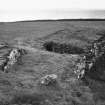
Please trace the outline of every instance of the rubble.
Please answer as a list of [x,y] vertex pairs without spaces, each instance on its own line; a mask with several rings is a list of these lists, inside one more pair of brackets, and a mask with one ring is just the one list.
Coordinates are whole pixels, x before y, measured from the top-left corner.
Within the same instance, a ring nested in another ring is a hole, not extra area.
[[[104,71],[105,72],[104,68],[105,68],[104,64],[105,62],[105,57],[104,59],[105,55],[105,41],[103,40],[96,40],[98,41],[94,41],[89,48],[88,50],[87,48],[87,52],[83,55],[85,56],[84,58],[86,59],[81,60],[80,59],[76,65],[76,70],[73,72],[77,75],[78,79],[85,77],[88,73],[90,75],[91,73],[91,76],[97,78],[105,80],[104,75],[105,75]],[[92,74],[94,71],[95,75]]]
[[76,64],[76,70],[75,68],[74,72],[77,76],[78,79],[82,78],[84,76],[85,72],[86,62],[85,63],[86,57],[84,56],[80,56],[78,59],[77,63]]
[[51,75],[47,75],[43,77],[42,77],[40,82],[42,85],[46,85],[47,86],[51,84],[56,82],[57,76],[56,74],[49,74]]
[[9,68],[16,63],[23,53],[24,52],[20,52],[23,51],[17,48],[13,48],[7,57],[8,59],[6,66],[4,66],[4,71],[7,71],[8,67]]
[[3,72],[7,72],[9,68],[20,60],[21,56],[27,53],[26,50],[20,48],[10,47],[8,44],[8,43],[2,41],[1,43],[0,41],[0,68]]

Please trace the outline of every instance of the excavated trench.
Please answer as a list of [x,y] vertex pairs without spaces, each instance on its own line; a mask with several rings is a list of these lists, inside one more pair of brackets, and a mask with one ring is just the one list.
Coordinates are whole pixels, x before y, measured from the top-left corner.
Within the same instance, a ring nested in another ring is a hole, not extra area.
[[[64,54],[76,54],[80,55],[82,54],[86,56],[86,61],[84,62],[88,62],[87,65],[89,65],[91,61],[92,63],[93,61],[93,64],[91,68],[92,69],[86,69],[85,71],[85,75],[83,76],[87,76],[93,79],[98,80],[105,81],[105,37],[104,35],[100,35],[102,36],[97,40],[93,41],[95,42],[90,43],[90,44],[86,49],[77,47],[78,46],[74,46],[70,44],[57,42],[52,41],[48,41],[43,44],[43,46],[46,51],[58,53],[62,54],[66,53]],[[96,54],[95,56],[96,52],[98,52],[97,55]],[[89,49],[87,48],[90,47]]]
[[80,48],[76,46],[70,45],[72,44],[62,43],[52,41],[48,41],[44,43],[43,46],[46,51],[58,53],[62,54],[66,53],[64,54],[81,54],[85,53],[84,49]]

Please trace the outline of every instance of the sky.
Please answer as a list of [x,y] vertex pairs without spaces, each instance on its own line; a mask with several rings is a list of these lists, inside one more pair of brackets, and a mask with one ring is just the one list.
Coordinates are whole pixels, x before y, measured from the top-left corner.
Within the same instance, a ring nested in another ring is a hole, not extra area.
[[48,19],[58,19],[81,18],[105,18],[105,0],[0,0],[0,21],[3,22],[15,21],[28,20]]

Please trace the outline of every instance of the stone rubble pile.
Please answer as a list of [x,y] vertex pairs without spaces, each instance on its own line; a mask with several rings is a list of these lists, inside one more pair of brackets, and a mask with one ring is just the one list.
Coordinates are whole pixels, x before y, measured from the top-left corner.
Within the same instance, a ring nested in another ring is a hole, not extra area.
[[9,56],[7,56],[8,61],[7,62],[7,63],[4,67],[4,71],[8,71],[6,70],[8,69],[18,61],[18,59],[21,55],[19,50],[15,48],[14,49],[13,48],[9,54]]
[[83,56],[82,58],[81,56],[81,60],[80,58],[78,62],[76,65],[76,70],[73,72],[77,75],[78,79],[80,78],[83,78],[87,72],[89,72],[93,66],[94,65],[95,65],[98,60],[99,58],[100,60],[100,56],[102,58],[105,53],[105,42],[104,41],[102,42],[93,42],[90,47],[87,51]]
[[56,74],[51,74],[47,75],[41,78],[40,83],[43,85],[47,86],[56,82],[58,77],[57,76]]
[[75,68],[74,72],[77,76],[78,79],[83,77],[85,72],[86,63],[85,62],[85,58],[86,60],[85,56],[83,57],[78,58],[78,60],[76,64],[76,70]]
[[1,43],[0,44],[0,69],[5,72],[7,72],[9,68],[13,65],[20,59],[22,55],[26,53],[24,49],[14,48],[10,47],[7,43],[3,42]]

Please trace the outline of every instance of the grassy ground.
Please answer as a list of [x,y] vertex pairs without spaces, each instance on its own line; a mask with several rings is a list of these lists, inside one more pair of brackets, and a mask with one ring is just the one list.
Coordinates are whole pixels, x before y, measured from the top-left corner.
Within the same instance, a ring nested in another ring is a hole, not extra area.
[[[8,23],[0,24],[0,40],[4,40],[11,44],[12,46],[16,46],[26,49],[28,53],[22,57],[22,61],[16,64],[12,67],[10,68],[9,73],[4,73],[0,70],[0,105],[104,105],[105,103],[105,93],[104,91],[105,83],[100,81],[94,80],[88,77],[85,77],[87,81],[77,80],[77,78],[73,71],[76,69],[76,62],[78,58],[78,56],[73,56],[69,54],[59,54],[42,50],[41,48],[43,43],[46,41],[50,40],[57,41],[61,43],[64,42],[73,44],[82,48],[83,48],[91,42],[101,37],[102,32],[104,31],[104,27],[105,25],[104,21],[57,21],[49,22],[24,22]],[[46,75],[52,73],[57,74],[58,78],[56,84],[49,86],[44,86],[40,85],[40,78]]]

